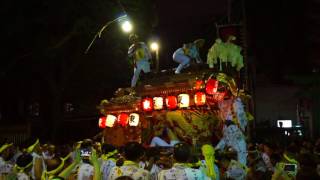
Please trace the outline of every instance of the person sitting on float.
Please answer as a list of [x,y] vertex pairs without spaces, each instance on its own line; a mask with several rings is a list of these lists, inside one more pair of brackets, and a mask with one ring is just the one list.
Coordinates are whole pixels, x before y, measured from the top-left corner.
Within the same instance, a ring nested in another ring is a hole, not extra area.
[[200,64],[202,61],[199,54],[199,49],[202,48],[205,42],[205,40],[203,39],[197,39],[193,43],[189,43],[182,45],[184,46],[180,48],[175,51],[173,55],[173,61],[179,63],[179,64],[175,71],[175,74],[180,74],[181,70],[186,68],[189,67],[192,59],[195,59],[196,63]]
[[164,128],[161,135],[153,137],[152,141],[151,139],[150,147],[172,147],[176,144],[180,142],[179,141],[174,133],[168,128]]

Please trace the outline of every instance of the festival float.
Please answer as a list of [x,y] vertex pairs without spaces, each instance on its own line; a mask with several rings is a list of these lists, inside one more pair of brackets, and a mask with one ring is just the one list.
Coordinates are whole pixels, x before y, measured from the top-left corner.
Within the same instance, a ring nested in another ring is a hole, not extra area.
[[119,146],[123,145],[127,142],[132,141],[136,141],[148,145],[153,137],[161,134],[164,128],[167,128],[177,136],[179,140],[188,142],[193,145],[208,142],[212,142],[213,137],[221,139],[223,126],[225,120],[232,120],[245,133],[247,122],[253,118],[247,110],[244,104],[250,97],[243,89],[239,88],[236,76],[228,74],[223,68],[229,65],[235,72],[239,72],[243,66],[243,58],[241,54],[241,48],[237,45],[231,42],[236,38],[233,36],[229,36],[224,43],[221,39],[217,39],[215,43],[211,48],[208,53],[207,63],[210,67],[202,68],[194,68],[196,70],[183,73],[178,75],[171,72],[163,73],[159,73],[154,77],[141,82],[135,89],[129,88],[120,88],[115,92],[114,97],[109,100],[102,100],[98,107],[101,116],[98,123],[99,127],[103,132],[104,141]]

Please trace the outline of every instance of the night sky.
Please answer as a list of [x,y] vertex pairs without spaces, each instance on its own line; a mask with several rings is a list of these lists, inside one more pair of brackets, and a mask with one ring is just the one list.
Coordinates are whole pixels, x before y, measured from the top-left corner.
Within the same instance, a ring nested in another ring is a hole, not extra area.
[[[126,53],[128,46],[127,35],[119,33],[119,29],[116,24],[105,31],[101,39],[96,40],[89,54],[85,55],[83,53],[96,32],[104,23],[120,15],[124,9],[134,19],[136,32],[146,41],[150,38],[158,38],[161,44],[160,55],[160,67],[165,68],[171,68],[175,66],[171,59],[172,53],[185,42],[190,42],[198,38],[206,38],[206,44],[201,56],[205,59],[207,50],[212,44],[216,36],[215,23],[221,24],[226,23],[228,6],[227,2],[215,0],[181,1],[158,0],[154,1],[142,0],[133,1],[129,0],[121,1],[122,9],[117,1],[83,0],[66,0],[54,1],[50,0],[20,1],[1,2],[2,36],[2,48],[0,69],[1,95],[0,109],[1,115],[0,120],[6,124],[25,124],[29,121],[35,128],[44,127],[50,131],[51,126],[60,126],[56,119],[61,119],[91,117],[95,118],[98,113],[95,107],[101,99],[111,97],[116,88],[129,86],[132,70],[127,64]],[[295,2],[288,0],[271,0],[255,1],[251,0],[245,2],[247,28],[248,32],[248,50],[251,66],[255,68],[258,76],[267,77],[271,81],[281,81],[286,75],[308,73],[319,65],[317,49],[319,45],[319,14],[316,7],[320,6],[314,1],[306,2]],[[242,8],[242,3],[238,0],[234,0],[231,7],[232,23],[238,23]],[[35,103],[40,104],[40,116],[30,115],[30,105]],[[67,115],[63,115],[62,108],[66,102],[72,103],[75,110]]]

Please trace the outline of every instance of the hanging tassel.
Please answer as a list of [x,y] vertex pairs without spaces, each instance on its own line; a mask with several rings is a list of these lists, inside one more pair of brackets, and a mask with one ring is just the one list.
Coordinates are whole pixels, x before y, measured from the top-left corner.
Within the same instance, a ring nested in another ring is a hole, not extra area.
[[216,179],[216,173],[214,169],[215,155],[215,151],[213,147],[210,145],[207,144],[203,145],[201,149],[202,149],[202,153],[205,158],[206,164],[206,172],[207,176],[212,178],[215,179]]

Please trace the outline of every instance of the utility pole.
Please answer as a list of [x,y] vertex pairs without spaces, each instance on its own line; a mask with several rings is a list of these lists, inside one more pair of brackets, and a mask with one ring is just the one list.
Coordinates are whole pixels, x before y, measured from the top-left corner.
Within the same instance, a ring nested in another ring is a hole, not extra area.
[[[252,74],[251,73],[249,73],[253,71],[249,70],[250,64],[248,61],[248,33],[247,26],[246,7],[245,0],[242,0],[241,3],[242,22],[240,23],[242,24],[240,33],[241,35],[243,51],[244,63],[244,69],[243,76],[244,74],[243,80],[244,78],[243,86],[244,90],[245,90],[251,94],[251,99],[249,99],[246,103],[247,108],[249,112],[253,114],[255,117],[255,112],[254,95],[254,91]],[[250,123],[249,123],[247,131],[248,139],[251,140],[253,135],[253,130],[255,127],[255,119],[252,124]]]

